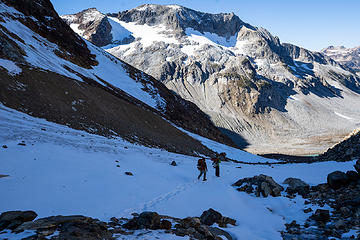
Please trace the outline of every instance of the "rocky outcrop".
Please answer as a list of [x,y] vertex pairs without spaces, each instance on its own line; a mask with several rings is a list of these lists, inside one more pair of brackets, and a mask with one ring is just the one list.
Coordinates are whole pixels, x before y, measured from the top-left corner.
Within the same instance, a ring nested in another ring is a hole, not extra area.
[[283,183],[288,185],[287,189],[286,187],[286,192],[291,195],[294,194],[299,194],[303,196],[307,195],[309,192],[310,187],[309,184],[306,183],[300,179],[294,178],[287,178]]
[[358,174],[360,174],[360,159],[358,160],[357,160],[355,165],[354,166],[354,167]]
[[339,171],[337,171],[330,173],[327,177],[327,182],[330,187],[334,189],[336,189],[340,188],[340,187],[348,184],[349,183],[349,179],[347,175],[343,172]]
[[[107,224],[96,219],[91,218],[83,216],[53,216],[51,217],[41,218],[34,221],[28,221],[22,224],[16,228],[12,229],[15,236],[19,233],[26,231],[34,231],[33,235],[28,238],[31,239],[54,239],[63,240],[67,239],[88,240],[96,240],[98,239],[111,240],[115,239],[112,237],[113,233],[109,230]],[[10,229],[8,226],[6,229]],[[59,234],[54,234],[56,232]]]
[[353,159],[360,158],[360,129],[356,129],[346,137],[339,143],[328,149],[327,151],[320,155],[316,157],[318,160],[325,161],[348,161]]
[[249,193],[255,193],[256,197],[260,197],[260,194],[264,197],[272,196],[275,197],[281,196],[281,192],[285,189],[283,187],[274,181],[272,177],[261,174],[260,175],[249,178],[240,179],[231,186],[236,186],[238,191],[243,191]]
[[[348,239],[356,239],[360,237],[359,233],[357,235],[346,234],[349,236],[344,238],[343,234],[348,233],[352,229],[357,229],[360,223],[360,196],[360,175],[354,171],[348,171],[345,173],[340,171],[336,171],[328,175],[328,182],[326,183],[310,187],[308,194],[303,195],[305,199],[305,204],[311,204],[318,207],[315,212],[311,214],[303,225],[298,224],[294,221],[286,225],[286,231],[282,232],[283,239],[327,239],[331,238]],[[310,214],[313,210],[311,208],[307,208],[303,211]],[[329,206],[331,210],[323,208],[325,205]]]
[[360,72],[360,47],[348,48],[343,47],[345,46],[329,46],[329,47],[322,49],[321,52],[329,57],[342,64],[358,72]]
[[138,229],[145,229],[143,228],[150,229],[154,229],[152,230],[160,229],[161,227],[161,220],[160,215],[155,212],[144,212],[140,214],[141,215],[135,217],[125,224],[123,226],[127,229],[133,229],[131,230]]
[[313,215],[312,214],[310,218],[314,219],[319,225],[325,225],[330,219],[330,211],[328,210],[321,209],[317,209]]
[[88,40],[97,46],[101,47],[113,43],[113,37],[111,33],[112,28],[107,17],[103,14],[99,12],[96,8],[90,8],[76,14],[72,15],[66,15],[60,16],[68,25],[72,27],[74,31],[81,34],[81,36]]
[[[148,231],[141,233],[145,240],[147,234],[154,230],[164,229],[165,231],[160,237],[164,234],[174,234],[178,236],[187,236],[193,239],[207,240],[212,239],[223,239],[222,236],[229,240],[233,239],[231,235],[226,231],[216,227],[211,227],[201,222],[200,218],[196,217],[189,217],[182,219],[175,218],[167,216],[162,216],[155,212],[143,212],[139,214],[133,213],[134,217],[131,219],[112,217],[108,223],[104,222],[88,217],[78,215],[70,216],[54,216],[37,219],[33,221],[37,214],[31,211],[12,211],[1,213],[0,218],[0,238],[3,233],[7,233],[4,229],[12,230],[12,234],[15,240],[21,233],[26,231],[30,232],[30,236],[25,239],[40,239],[63,240],[69,239],[84,240],[95,240],[99,239],[108,240],[118,239],[120,237],[124,237],[134,234],[134,230],[141,230],[145,229]],[[221,227],[226,228],[227,223],[234,225],[236,221],[228,217],[224,217],[219,213],[220,218],[217,220],[223,223]]]
[[206,211],[204,211],[200,217],[200,219],[201,223],[209,226],[214,225],[212,224],[216,223],[221,227],[227,227],[227,224],[231,224],[231,225],[235,226],[236,222],[236,220],[226,217],[222,216],[221,213],[218,212],[211,208]]
[[8,229],[13,230],[20,226],[21,224],[34,220],[37,216],[36,212],[30,211],[8,211],[10,212],[5,212],[0,215],[0,232],[4,229]]

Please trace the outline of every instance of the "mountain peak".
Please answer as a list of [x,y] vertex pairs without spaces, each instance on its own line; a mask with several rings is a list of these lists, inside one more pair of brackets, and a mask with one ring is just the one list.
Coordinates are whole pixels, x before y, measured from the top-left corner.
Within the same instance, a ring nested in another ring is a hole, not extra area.
[[117,17],[120,21],[129,22],[133,22],[140,25],[145,25],[153,26],[160,25],[164,26],[168,29],[172,30],[176,33],[184,34],[187,28],[191,28],[202,33],[207,32],[216,34],[220,36],[228,38],[235,35],[243,25],[249,25],[240,20],[240,18],[233,13],[222,13],[214,14],[197,11],[178,5],[168,5],[146,4],[132,9],[109,15],[113,17]]
[[134,9],[134,10],[141,11],[148,11],[148,10],[152,11],[157,9],[158,8],[166,8],[176,10],[181,10],[185,8],[185,7],[175,4],[166,5],[152,4],[144,4],[139,6],[135,8]]
[[360,71],[360,47],[348,48],[344,46],[329,46],[329,47],[322,49],[321,52],[336,61],[348,67],[349,67],[358,72]]

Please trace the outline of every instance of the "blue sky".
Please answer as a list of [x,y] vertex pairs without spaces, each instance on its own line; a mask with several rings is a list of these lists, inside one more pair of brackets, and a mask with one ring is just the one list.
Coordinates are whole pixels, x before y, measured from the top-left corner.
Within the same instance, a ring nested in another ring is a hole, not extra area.
[[64,14],[75,13],[87,8],[95,7],[103,13],[123,11],[146,3],[163,4],[178,4],[192,9],[210,13],[229,12],[233,12],[237,15],[244,21],[256,26],[260,26],[266,28],[274,35],[278,36],[282,42],[288,42],[308,49],[317,51],[330,45],[343,45],[346,47],[351,47],[360,46],[360,22],[359,18],[360,0],[268,0],[190,0],[151,0],[147,1],[139,0],[50,0],[59,14]]

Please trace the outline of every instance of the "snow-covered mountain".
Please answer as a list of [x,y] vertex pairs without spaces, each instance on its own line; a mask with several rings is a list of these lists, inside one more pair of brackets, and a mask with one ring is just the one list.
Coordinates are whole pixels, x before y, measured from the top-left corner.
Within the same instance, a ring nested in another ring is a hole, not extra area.
[[[114,55],[149,74],[186,99],[194,103],[211,118],[214,124],[241,146],[246,146],[249,151],[260,153],[312,154],[322,152],[340,140],[359,125],[360,111],[356,106],[360,104],[360,78],[355,74],[321,53],[309,51],[291,44],[281,43],[279,39],[264,29],[245,23],[232,13],[211,14],[199,12],[177,5],[162,5],[146,4],[133,9],[117,13],[105,15],[92,8],[77,14],[63,16],[64,20],[83,37],[90,40],[104,32],[104,25],[112,27],[106,30],[106,39],[112,39],[98,45]],[[99,19],[104,23],[99,25]]]
[[1,1],[0,6],[0,79],[0,102],[9,107],[58,123],[106,136],[119,136],[132,142],[136,142],[149,146],[161,147],[175,152],[212,154],[209,150],[198,142],[176,128],[173,124],[185,129],[221,142],[232,144],[231,140],[221,133],[201,110],[194,104],[183,99],[169,90],[161,83],[146,74],[116,58],[103,50],[84,40],[76,34],[62,21],[53,8],[50,2],[40,0],[35,3],[26,1]]
[[353,69],[358,72],[360,72],[360,47],[348,48],[343,47],[345,46],[329,46],[329,47],[322,49],[321,52],[326,55],[330,57],[336,61],[344,65]]

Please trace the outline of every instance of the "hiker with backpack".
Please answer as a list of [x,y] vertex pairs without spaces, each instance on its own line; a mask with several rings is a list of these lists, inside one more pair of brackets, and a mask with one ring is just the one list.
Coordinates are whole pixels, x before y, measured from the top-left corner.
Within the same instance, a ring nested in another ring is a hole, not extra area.
[[199,180],[200,178],[203,174],[203,181],[204,181],[208,180],[206,178],[207,167],[205,158],[202,158],[198,160],[198,162],[197,167],[200,172],[199,176],[198,177]]
[[215,169],[215,173],[216,177],[220,177],[220,164],[222,160],[223,162],[226,158],[226,153],[223,152],[221,153],[216,157],[211,159],[213,162],[212,164]]

